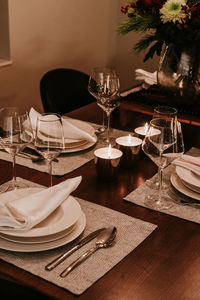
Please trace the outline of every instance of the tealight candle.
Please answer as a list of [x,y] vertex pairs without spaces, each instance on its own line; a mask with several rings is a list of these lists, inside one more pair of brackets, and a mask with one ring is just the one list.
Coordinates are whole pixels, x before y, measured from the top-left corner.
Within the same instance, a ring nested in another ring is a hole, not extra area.
[[136,133],[139,138],[143,139],[145,136],[147,132],[148,128],[148,123],[145,123],[145,125],[140,127],[135,128],[134,132]]
[[94,151],[94,160],[96,168],[97,175],[103,180],[106,181],[110,181],[116,178],[120,160],[122,155],[121,151],[115,148],[112,148],[110,144],[109,147],[101,148]]
[[120,166],[129,167],[133,166],[136,162],[137,161],[139,152],[140,152],[142,141],[140,138],[132,136],[130,134],[127,136],[125,136],[117,138],[116,141],[117,149],[121,150],[123,153],[123,155],[120,162]]

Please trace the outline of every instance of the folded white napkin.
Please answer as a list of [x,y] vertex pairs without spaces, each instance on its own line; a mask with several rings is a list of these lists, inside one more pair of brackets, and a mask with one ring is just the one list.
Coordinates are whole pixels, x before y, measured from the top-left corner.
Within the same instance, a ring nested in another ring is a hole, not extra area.
[[[62,118],[65,141],[67,143],[83,141],[83,140],[94,143],[96,142],[96,137],[93,136],[89,134],[89,133],[74,125],[72,119],[68,118]],[[33,130],[35,131],[36,129],[36,127],[37,117],[40,116],[42,115],[33,108],[32,107],[29,113],[30,118]]]
[[136,76],[136,80],[142,80],[146,83],[150,85],[158,84],[157,83],[157,71],[156,71],[153,73],[140,69],[136,69],[135,72]]
[[65,181],[52,187],[43,189],[40,191],[30,195],[14,200],[9,200],[8,193],[13,193],[13,191],[6,193],[6,202],[2,201],[0,204],[0,231],[4,231],[14,229],[21,231],[27,231],[48,217],[55,209],[61,205],[63,201],[67,201],[67,199],[72,191],[76,189],[82,180],[82,176],[79,176]]
[[200,176],[200,157],[195,157],[190,155],[184,154],[179,158],[175,159],[172,163],[178,166],[183,167],[192,171],[196,174]]

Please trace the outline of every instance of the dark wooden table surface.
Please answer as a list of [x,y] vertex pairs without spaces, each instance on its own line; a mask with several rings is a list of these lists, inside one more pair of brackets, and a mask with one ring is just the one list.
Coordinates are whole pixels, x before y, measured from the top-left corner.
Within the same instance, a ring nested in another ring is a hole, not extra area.
[[[75,171],[61,177],[54,176],[54,184],[62,181],[73,176],[82,175],[83,179],[80,185],[73,195],[122,212],[139,219],[156,224],[158,227],[150,236],[100,280],[94,284],[78,298],[83,299],[126,300],[139,299],[143,300],[164,299],[200,299],[200,225],[171,216],[157,212],[123,201],[123,197],[140,185],[157,172],[156,166],[142,153],[139,164],[130,169],[121,169],[118,180],[114,182],[107,183],[99,181],[96,175],[94,161],[89,162]],[[8,263],[0,259],[0,269],[1,299],[13,299],[17,297],[21,299],[73,299],[77,298],[69,292]],[[111,124],[116,127],[133,131],[134,128],[143,124],[149,120],[150,116],[132,112],[126,115],[117,110],[112,115]],[[95,103],[68,114],[71,116],[80,119],[99,123],[102,115],[101,111]],[[17,176],[48,186],[49,178],[47,174],[21,166],[17,166]],[[184,130],[185,145],[187,150],[192,146],[200,147],[199,136],[199,127],[187,126]],[[11,179],[11,163],[0,160],[0,184]]]

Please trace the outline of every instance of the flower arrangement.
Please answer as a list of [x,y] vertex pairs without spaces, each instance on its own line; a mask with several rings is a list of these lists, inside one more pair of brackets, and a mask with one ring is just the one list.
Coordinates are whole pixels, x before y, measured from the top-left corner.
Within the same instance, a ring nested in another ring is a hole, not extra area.
[[155,53],[160,56],[162,50],[163,44],[168,45],[173,44],[176,49],[181,49],[195,43],[200,43],[200,0],[136,0],[127,5],[121,7],[122,13],[128,16],[128,20],[126,23],[119,25],[118,30],[120,34],[125,34],[131,31],[139,32],[143,33],[149,31],[135,46],[134,50],[139,51],[149,48],[144,60],[145,61],[153,57]]

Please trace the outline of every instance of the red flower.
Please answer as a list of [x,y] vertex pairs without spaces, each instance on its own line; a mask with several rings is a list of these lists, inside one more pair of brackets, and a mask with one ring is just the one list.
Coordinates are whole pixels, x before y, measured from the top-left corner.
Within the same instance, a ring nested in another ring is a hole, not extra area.
[[153,4],[154,5],[156,9],[160,9],[164,4],[166,1],[167,0],[152,0]]
[[151,7],[153,2],[152,1],[154,0],[138,0],[137,3],[137,7],[144,9],[147,9]]
[[193,14],[193,18],[195,23],[200,24],[200,4],[199,3],[195,5],[196,6],[191,7],[191,10]]
[[155,8],[157,10],[161,8],[166,1],[167,0],[139,0],[135,3],[137,3],[137,7],[141,8],[145,10],[147,10],[151,8]]

